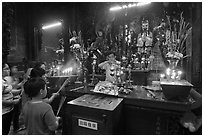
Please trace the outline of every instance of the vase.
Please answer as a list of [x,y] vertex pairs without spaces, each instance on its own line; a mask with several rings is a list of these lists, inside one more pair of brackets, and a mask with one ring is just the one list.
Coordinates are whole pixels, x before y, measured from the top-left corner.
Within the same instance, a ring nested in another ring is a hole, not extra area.
[[170,63],[169,64],[170,69],[174,69],[177,68],[177,63],[178,65],[179,59],[177,58],[170,58],[166,60]]

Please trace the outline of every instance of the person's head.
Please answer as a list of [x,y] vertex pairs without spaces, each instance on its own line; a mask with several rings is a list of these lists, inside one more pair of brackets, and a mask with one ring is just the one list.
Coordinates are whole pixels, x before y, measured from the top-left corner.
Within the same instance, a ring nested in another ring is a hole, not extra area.
[[46,67],[45,63],[42,63],[40,67],[41,68],[45,70],[46,68]]
[[47,93],[46,82],[42,79],[44,78],[38,77],[34,77],[36,78],[32,78],[27,81],[24,85],[24,88],[25,92],[30,98],[37,97],[43,98],[46,97]]
[[45,64],[44,62],[37,62],[34,67],[35,68],[41,68],[45,70],[46,65]]
[[33,68],[31,71],[30,76],[31,78],[38,77],[43,77],[45,74],[45,70],[41,68]]
[[8,64],[4,63],[2,65],[2,77],[9,76],[10,76],[10,69]]
[[147,20],[143,20],[142,23],[142,30],[148,30],[149,28],[149,21]]
[[106,53],[106,56],[108,60],[113,61],[114,61],[116,57],[114,52],[110,51]]
[[12,66],[11,69],[11,75],[14,75],[18,73],[18,69],[17,66]]

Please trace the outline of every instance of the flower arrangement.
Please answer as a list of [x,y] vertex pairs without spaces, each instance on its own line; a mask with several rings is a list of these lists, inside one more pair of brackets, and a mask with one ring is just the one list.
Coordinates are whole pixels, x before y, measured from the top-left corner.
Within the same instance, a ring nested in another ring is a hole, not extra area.
[[192,29],[192,27],[189,27],[189,23],[186,23],[183,17],[183,11],[180,15],[180,19],[179,21],[177,20],[178,24],[179,22],[178,27],[175,23],[172,28],[170,18],[171,17],[167,16],[168,25],[169,23],[170,27],[166,32],[166,38],[165,45],[167,45],[167,52],[166,57],[168,58],[181,60],[179,59],[184,58],[183,54],[186,48],[184,45],[185,42]]

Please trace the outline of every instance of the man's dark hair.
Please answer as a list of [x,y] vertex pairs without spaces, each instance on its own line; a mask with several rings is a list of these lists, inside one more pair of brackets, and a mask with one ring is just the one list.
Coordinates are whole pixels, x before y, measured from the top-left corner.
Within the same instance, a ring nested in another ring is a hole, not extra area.
[[43,62],[36,62],[33,68],[39,68],[42,67],[40,66],[44,64],[45,66],[45,63]]
[[44,90],[46,83],[41,77],[34,77],[36,78],[32,78],[27,81],[24,85],[25,94],[26,94],[31,98],[37,96],[41,89],[42,89]]
[[31,78],[38,77],[43,77],[41,76],[45,75],[45,70],[41,68],[33,68],[31,71],[31,75],[30,73]]

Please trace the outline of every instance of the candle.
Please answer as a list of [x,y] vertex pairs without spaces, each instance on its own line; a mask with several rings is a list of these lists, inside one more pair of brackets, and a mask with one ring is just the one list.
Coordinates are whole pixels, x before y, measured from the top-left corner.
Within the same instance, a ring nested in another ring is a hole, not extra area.
[[172,72],[171,79],[173,79],[173,81],[176,77],[176,73],[174,69]]
[[166,69],[166,73],[169,77],[171,70],[170,68],[169,68]]
[[181,79],[182,71],[178,70],[177,72],[177,76],[176,79],[179,80]]
[[170,79],[171,71],[170,67],[169,69],[168,67],[166,70],[166,74],[168,81]]
[[162,81],[164,79],[165,75],[166,74],[160,74],[160,81]]

